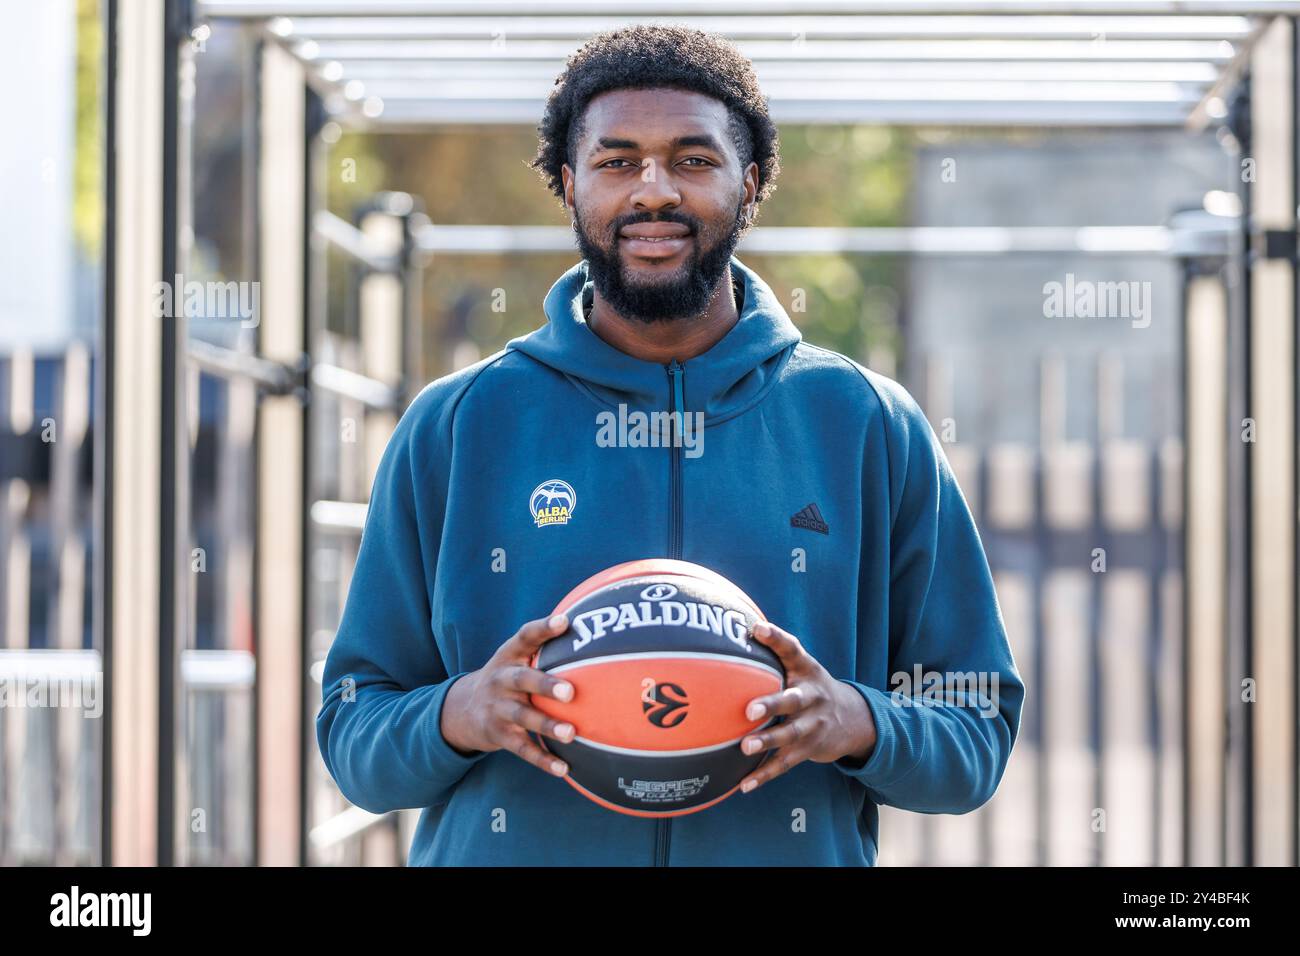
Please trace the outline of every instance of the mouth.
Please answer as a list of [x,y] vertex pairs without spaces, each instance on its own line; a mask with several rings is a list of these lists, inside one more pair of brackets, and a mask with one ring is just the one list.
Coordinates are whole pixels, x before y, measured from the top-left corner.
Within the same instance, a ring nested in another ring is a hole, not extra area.
[[690,240],[690,232],[684,225],[673,223],[641,223],[626,227],[620,233],[619,241],[622,247],[628,254],[642,259],[663,260],[677,255],[688,247]]

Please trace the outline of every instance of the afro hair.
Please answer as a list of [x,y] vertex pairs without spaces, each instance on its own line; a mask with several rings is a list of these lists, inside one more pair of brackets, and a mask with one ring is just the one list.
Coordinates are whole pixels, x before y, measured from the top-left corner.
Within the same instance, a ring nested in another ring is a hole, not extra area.
[[726,104],[729,114],[729,130],[744,169],[752,161],[758,165],[757,205],[769,196],[779,169],[778,131],[769,117],[767,100],[760,90],[752,65],[733,45],[719,36],[683,26],[640,24],[596,34],[569,58],[548,99],[539,131],[539,151],[529,165],[537,170],[550,190],[564,202],[562,166],[568,163],[583,131],[583,115],[590,99],[609,90],[671,87],[705,94]]

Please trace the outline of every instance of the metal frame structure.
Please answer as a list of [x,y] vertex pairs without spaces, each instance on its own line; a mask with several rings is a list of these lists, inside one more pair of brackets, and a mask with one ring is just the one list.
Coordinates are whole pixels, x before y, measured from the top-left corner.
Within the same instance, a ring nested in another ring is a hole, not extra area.
[[725,35],[753,61],[777,123],[894,123],[946,125],[1180,126],[1198,109],[1221,119],[1216,97],[1237,70],[1269,15],[1293,9],[1279,2],[1166,3],[796,2],[738,3],[731,0],[613,5],[567,0],[516,3],[421,0],[353,5],[325,0],[205,0],[205,16],[267,18],[270,31],[308,66],[309,79],[334,108],[378,128],[426,128],[434,124],[536,123],[553,80],[572,51],[594,33],[653,17]]
[[[1242,184],[1243,216],[1139,229],[757,229],[746,247],[767,254],[819,251],[877,254],[1139,253],[1168,256],[1184,263],[1190,309],[1217,268],[1235,266],[1229,359],[1218,370],[1246,418],[1254,401],[1251,326],[1267,321],[1251,291],[1253,270],[1285,263],[1295,290],[1290,318],[1295,329],[1300,292],[1296,266],[1297,80],[1300,76],[1300,2],[1129,2],[873,0],[629,0],[615,17],[593,0],[376,0],[167,0],[165,8],[107,0],[109,74],[106,302],[96,459],[99,476],[96,620],[104,649],[110,717],[105,726],[103,852],[105,863],[175,863],[175,688],[182,686],[184,510],[183,365],[255,381],[261,389],[256,595],[257,861],[302,864],[309,856],[306,755],[314,744],[306,719],[312,687],[304,563],[314,529],[360,530],[364,504],[312,500],[309,415],[313,393],[337,392],[386,413],[399,413],[417,385],[419,269],[430,255],[569,250],[568,229],[428,226],[395,196],[379,211],[401,221],[400,249],[377,243],[364,227],[317,210],[317,132],[328,115],[361,129],[395,130],[489,123],[534,123],[565,56],[596,30],[643,19],[668,19],[719,31],[754,60],[777,122],[1218,128],[1250,155],[1254,47],[1279,15],[1289,15],[1292,43],[1287,113],[1292,120],[1286,200],[1270,182],[1271,223],[1252,217],[1252,184]],[[188,342],[183,323],[146,321],[148,280],[175,274],[187,205],[186,39],[203,17],[265,21],[261,95],[259,239],[261,278],[268,288],[258,356]],[[312,361],[312,331],[320,296],[318,243],[333,245],[367,274],[397,277],[403,289],[399,338],[406,364],[398,381]],[[1224,478],[1236,499],[1188,484],[1183,495],[1245,560],[1235,567],[1188,568],[1187,593],[1202,585],[1238,595],[1224,604],[1223,654],[1233,649],[1248,674],[1255,659],[1256,574],[1252,528],[1284,515],[1295,531],[1295,490],[1285,508],[1263,511],[1245,444]],[[1219,770],[1241,788],[1242,860],[1229,860],[1226,834],[1217,862],[1252,863],[1256,846],[1254,728],[1249,717],[1237,731],[1242,765]],[[338,840],[374,823],[348,813],[319,827],[315,840]],[[1189,450],[1223,432],[1223,419],[1210,415],[1185,424]],[[1292,862],[1300,861],[1294,814],[1300,787],[1300,736],[1292,727]],[[1290,632],[1292,689],[1299,685],[1300,635],[1293,606]],[[1182,662],[1189,699],[1204,649],[1197,647]],[[270,733],[291,711],[300,732],[291,744]],[[267,588],[296,564],[296,594]],[[264,467],[273,450],[299,471]],[[1189,705],[1183,720],[1187,734],[1202,734]],[[1184,807],[1184,846],[1189,845],[1191,808]],[[1195,769],[1184,767],[1185,799]],[[161,196],[141,184],[161,182]]]

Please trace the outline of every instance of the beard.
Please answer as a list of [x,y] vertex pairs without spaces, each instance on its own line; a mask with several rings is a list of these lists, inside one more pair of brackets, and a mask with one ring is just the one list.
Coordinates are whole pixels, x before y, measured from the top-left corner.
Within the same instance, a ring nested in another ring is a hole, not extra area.
[[[610,224],[610,245],[602,245],[595,241],[584,226],[579,208],[574,223],[579,249],[588,266],[588,273],[598,293],[620,316],[645,323],[678,320],[702,315],[717,291],[722,276],[740,239],[744,223],[743,202],[737,205],[736,214],[727,233],[711,246],[700,249],[700,224],[697,219],[670,211],[656,216],[643,213],[621,217]],[[640,280],[630,278],[622,255],[619,237],[621,229],[632,224],[652,221],[677,223],[687,226],[693,241],[685,261],[673,272]]]

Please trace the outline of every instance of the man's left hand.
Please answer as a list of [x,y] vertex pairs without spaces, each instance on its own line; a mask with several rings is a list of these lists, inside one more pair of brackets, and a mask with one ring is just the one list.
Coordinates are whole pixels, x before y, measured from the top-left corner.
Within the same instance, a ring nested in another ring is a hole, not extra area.
[[753,637],[772,650],[780,659],[786,671],[786,687],[782,692],[755,698],[747,705],[746,716],[753,721],[779,714],[788,718],[781,723],[747,735],[740,741],[743,752],[751,754],[767,750],[775,750],[761,767],[742,781],[741,791],[749,792],[806,760],[827,764],[844,757],[862,763],[868,758],[876,743],[876,730],[867,702],[855,687],[831,676],[794,636],[769,622],[760,621],[753,627]]

